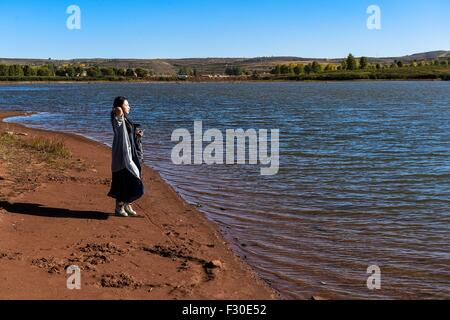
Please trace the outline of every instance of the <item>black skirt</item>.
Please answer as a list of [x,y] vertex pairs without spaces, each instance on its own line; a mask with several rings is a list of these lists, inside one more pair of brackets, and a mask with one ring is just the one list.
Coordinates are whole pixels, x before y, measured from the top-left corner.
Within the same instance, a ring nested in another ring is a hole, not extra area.
[[144,186],[141,180],[135,177],[131,172],[126,169],[123,169],[119,171],[112,173],[112,181],[111,188],[108,194],[108,196],[113,198],[120,202],[131,203],[141,198],[144,193]]

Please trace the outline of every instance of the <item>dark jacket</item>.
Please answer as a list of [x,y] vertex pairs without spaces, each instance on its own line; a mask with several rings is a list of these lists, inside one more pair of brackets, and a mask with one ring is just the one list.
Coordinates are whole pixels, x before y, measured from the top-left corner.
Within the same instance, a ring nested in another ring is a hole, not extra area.
[[129,133],[132,147],[134,149],[133,154],[134,152],[136,156],[139,161],[140,164],[142,164],[144,159],[144,155],[142,141],[142,137],[136,134],[141,129],[141,125],[133,122],[129,119],[127,115],[125,115],[125,117],[127,125],[127,129]]

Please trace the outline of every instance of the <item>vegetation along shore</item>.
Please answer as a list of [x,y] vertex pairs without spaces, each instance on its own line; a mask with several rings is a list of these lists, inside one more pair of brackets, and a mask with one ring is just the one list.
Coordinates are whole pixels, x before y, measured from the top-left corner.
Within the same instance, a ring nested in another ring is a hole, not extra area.
[[392,58],[355,57],[350,53],[346,58],[334,59],[311,59],[295,57],[226,58],[170,59],[83,59],[66,60],[38,59],[0,59],[0,82],[8,82],[27,81],[31,82],[96,81],[250,81],[277,81],[282,80],[305,81],[361,80],[450,80],[450,51],[436,51]]

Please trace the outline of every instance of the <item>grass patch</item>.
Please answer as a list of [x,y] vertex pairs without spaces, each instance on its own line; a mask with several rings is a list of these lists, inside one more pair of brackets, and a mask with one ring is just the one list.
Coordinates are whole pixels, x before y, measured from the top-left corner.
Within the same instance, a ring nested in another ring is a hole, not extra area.
[[0,143],[5,147],[17,147],[27,149],[37,153],[45,159],[55,159],[60,158],[67,159],[71,157],[71,153],[66,147],[63,141],[59,139],[59,140],[48,139],[39,137],[34,137],[26,139],[20,138],[21,137],[5,132],[0,135]]
[[22,146],[33,150],[39,152],[47,154],[54,157],[61,158],[70,158],[71,154],[69,150],[65,146],[64,142],[61,140],[51,140],[40,138],[33,138],[29,140],[22,140]]

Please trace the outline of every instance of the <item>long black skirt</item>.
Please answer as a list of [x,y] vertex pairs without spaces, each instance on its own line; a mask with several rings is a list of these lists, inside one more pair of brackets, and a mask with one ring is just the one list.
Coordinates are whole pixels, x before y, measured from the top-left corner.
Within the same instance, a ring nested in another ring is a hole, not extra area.
[[141,180],[135,177],[131,172],[126,169],[123,169],[119,171],[112,173],[112,181],[111,188],[107,196],[114,198],[120,202],[131,203],[141,198],[144,193],[144,186]]

